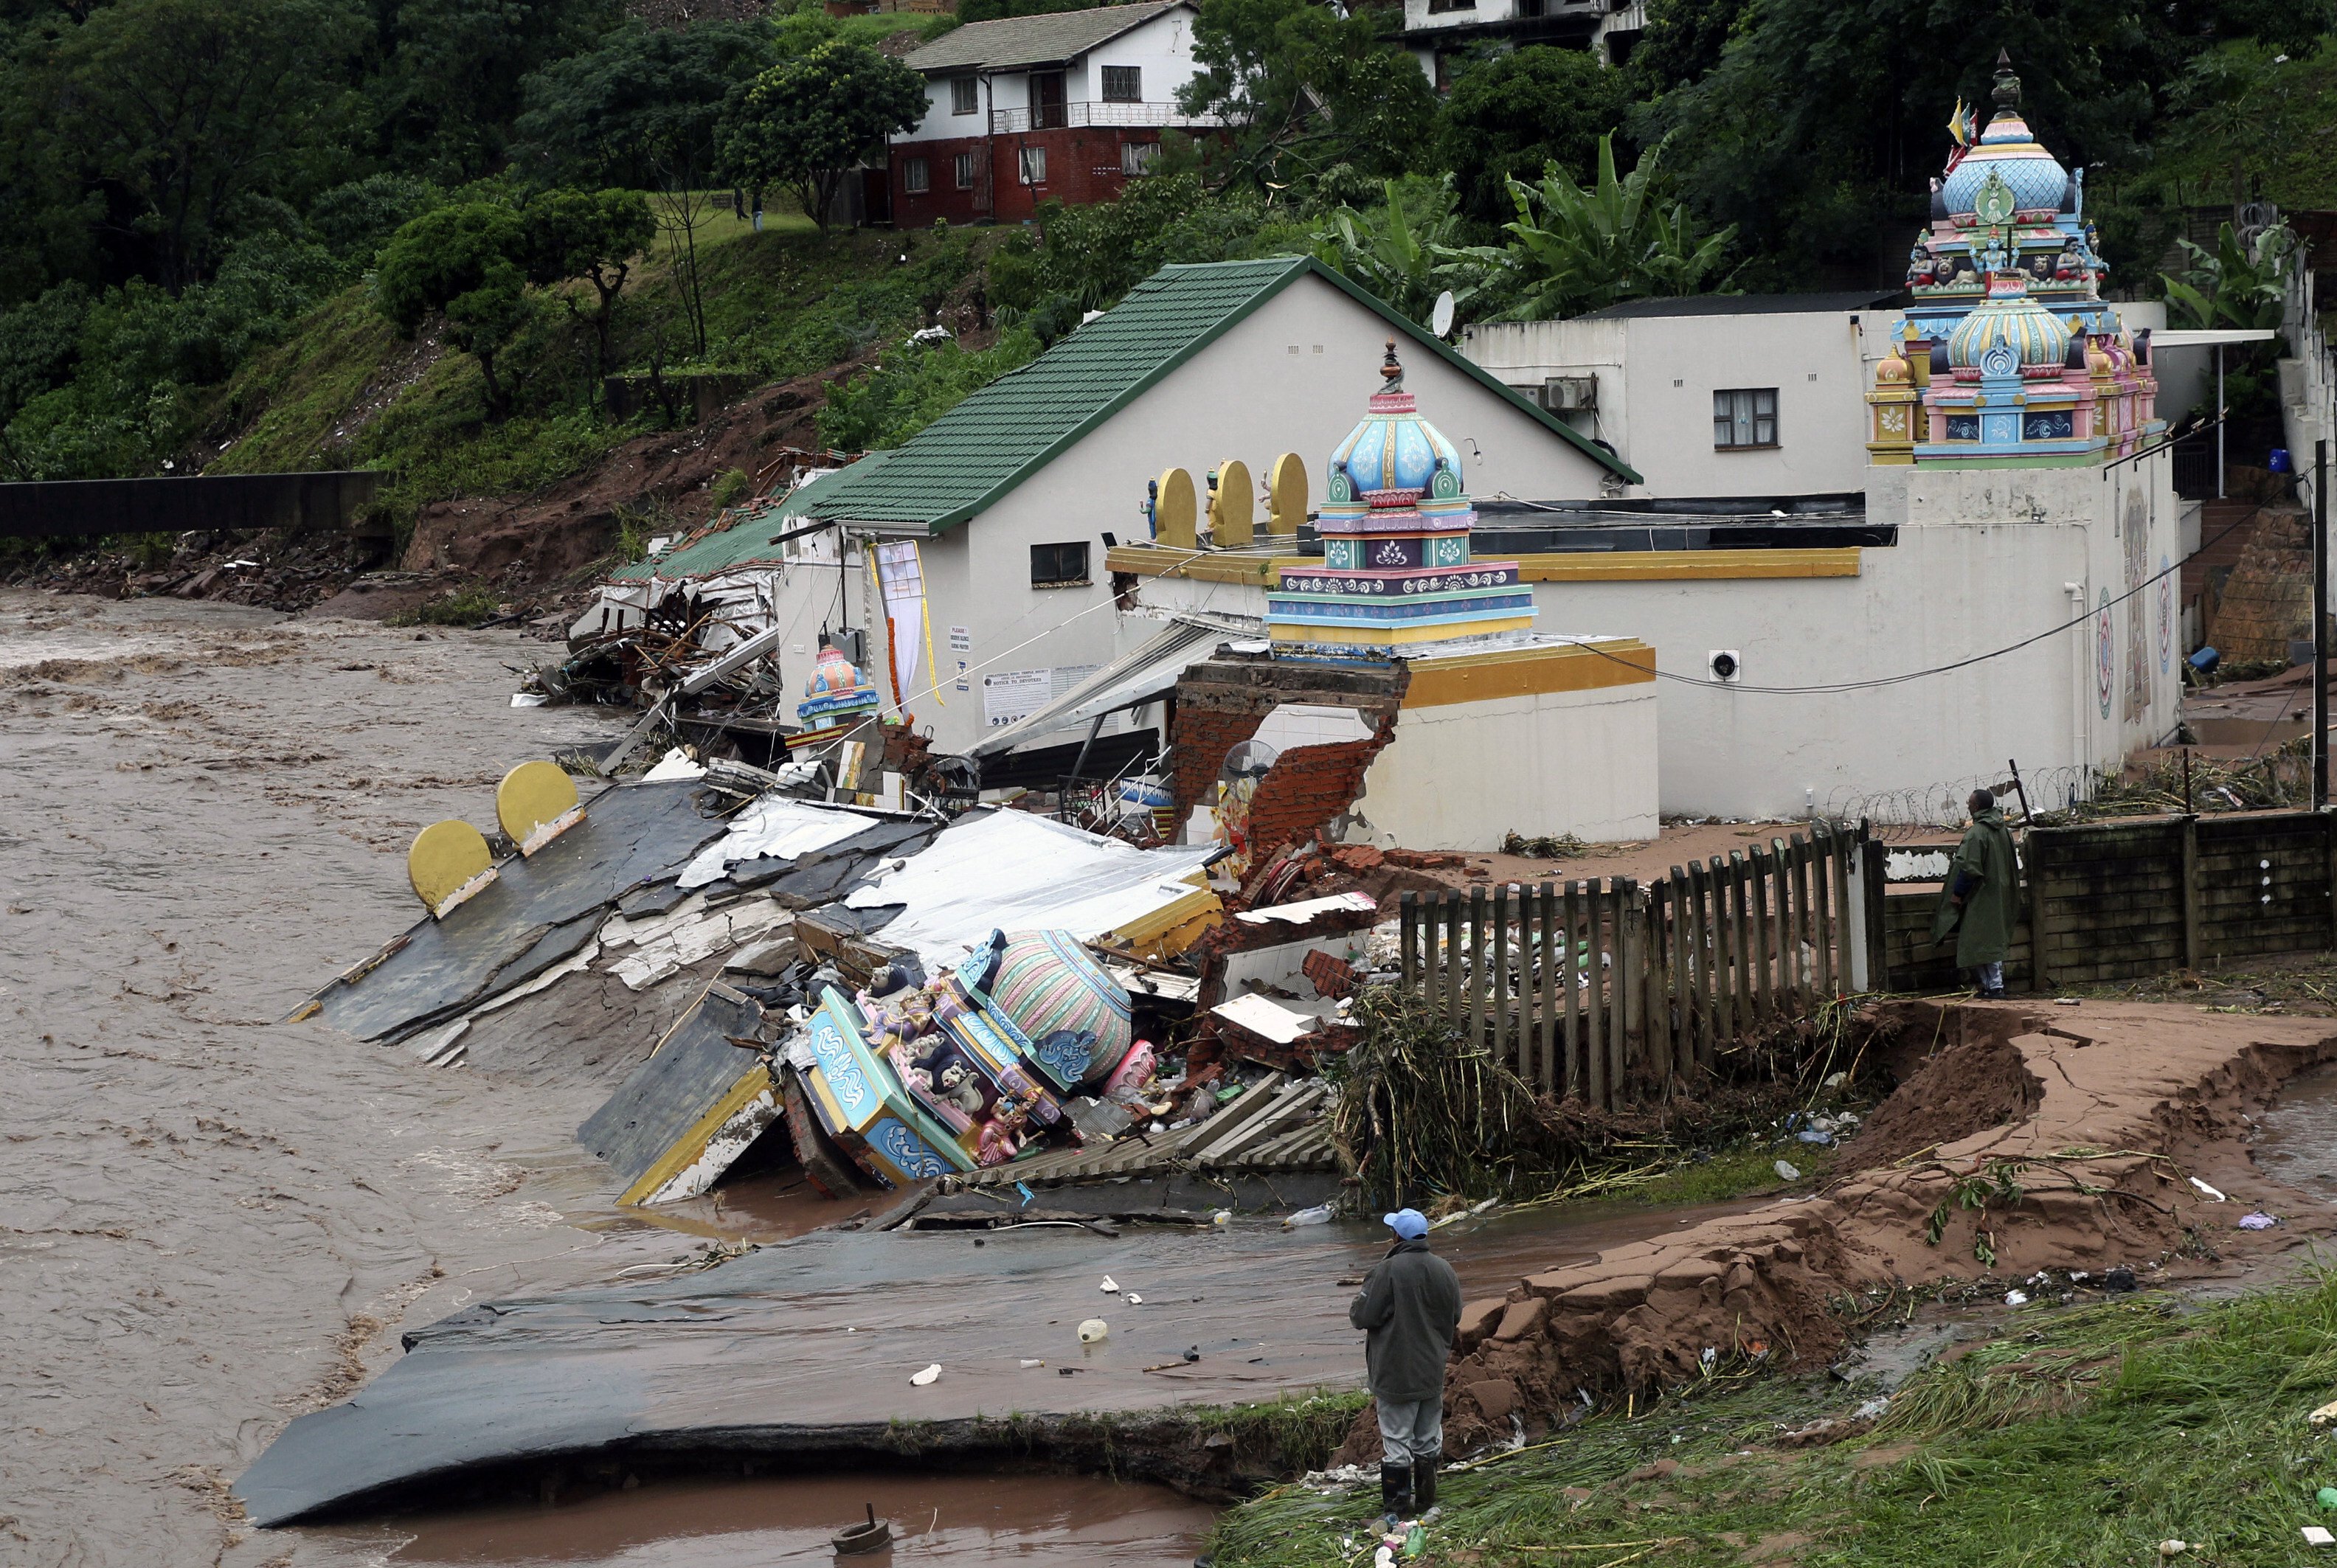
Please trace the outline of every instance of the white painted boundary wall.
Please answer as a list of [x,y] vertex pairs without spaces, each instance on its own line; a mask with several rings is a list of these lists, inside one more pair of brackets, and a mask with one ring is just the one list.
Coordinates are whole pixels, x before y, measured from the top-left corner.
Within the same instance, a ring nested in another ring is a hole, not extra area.
[[[2128,752],[2170,735],[2178,717],[2180,633],[2158,583],[2110,609],[2104,638],[2102,603],[2127,594],[2126,515],[2141,509],[2143,579],[2180,560],[2179,515],[2165,453],[2112,470],[1868,469],[1868,521],[1899,525],[1897,545],[1863,549],[1858,578],[1680,579],[1535,583],[1540,628],[1639,638],[1656,648],[1658,673],[1660,804],[1666,814],[1769,816],[1880,808],[1882,798],[2001,775],[2008,759],[2039,779],[2084,766],[2115,767]],[[1146,579],[1141,601],[1166,609],[1204,601],[1221,612],[1260,614],[1263,593],[1220,585]],[[1956,663],[2046,633],[2083,614],[2084,624],[1964,669],[1873,689],[1783,696],[1753,688],[1855,683]],[[1726,687],[1706,678],[1709,653],[1726,648],[1741,657],[1740,683]],[[2139,638],[2149,698],[2128,713],[2129,657]],[[2105,652],[2110,663],[2107,695],[2099,673]]]
[[1470,851],[1494,851],[1511,830],[1529,837],[1575,834],[1591,842],[1652,838],[1657,833],[1657,685],[1645,681],[1627,686],[1401,709],[1393,741],[1372,762],[1355,808],[1372,827],[1372,842],[1385,847]]

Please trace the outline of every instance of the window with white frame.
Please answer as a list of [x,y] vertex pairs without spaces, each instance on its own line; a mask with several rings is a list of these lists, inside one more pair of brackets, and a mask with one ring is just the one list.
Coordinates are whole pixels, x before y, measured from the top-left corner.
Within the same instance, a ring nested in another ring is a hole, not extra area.
[[1714,443],[1716,449],[1767,448],[1778,446],[1777,416],[1777,388],[1717,390],[1714,394]]
[[1137,102],[1141,101],[1141,67],[1106,65],[1101,67],[1101,94],[1103,101],[1112,102]]
[[903,187],[905,192],[913,194],[923,194],[930,190],[928,160],[921,155],[904,158],[903,164]]
[[978,83],[973,76],[951,79],[951,112],[954,115],[970,115],[978,112]]
[[1018,150],[1018,171],[1021,183],[1027,185],[1043,185],[1047,180],[1046,151],[1045,147],[1023,147]]
[[1133,177],[1149,173],[1157,163],[1160,150],[1159,142],[1122,142],[1120,169],[1122,175]]
[[971,190],[974,188],[976,172],[976,154],[971,151],[961,151],[954,155],[953,167],[955,189],[962,190]]

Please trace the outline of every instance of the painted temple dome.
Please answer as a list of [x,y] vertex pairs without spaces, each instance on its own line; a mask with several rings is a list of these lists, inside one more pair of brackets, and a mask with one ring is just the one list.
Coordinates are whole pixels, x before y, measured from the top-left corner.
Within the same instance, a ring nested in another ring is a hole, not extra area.
[[[1949,335],[1947,347],[1951,366],[2000,375],[2042,365],[2058,370],[2063,365],[2072,334],[2069,325],[2024,293],[1992,298],[1968,314]],[[2008,346],[2019,358],[2000,366],[1989,363],[1990,351],[2000,346]]]
[[873,710],[878,704],[878,693],[864,681],[861,672],[841,650],[830,645],[820,649],[813,674],[806,685],[803,700],[797,706],[798,718],[807,723]]
[[1979,212],[1981,195],[1992,174],[2010,191],[2016,211],[2058,212],[2065,207],[2071,180],[2068,172],[2036,139],[2019,112],[2019,83],[2005,55],[2000,54],[1993,96],[1998,110],[1976,145],[1970,147],[1946,177],[1941,193],[1949,217],[1974,216],[1981,221],[2009,221],[2011,213],[1997,219]]
[[[1384,496],[1387,502],[1426,496],[1445,500],[1460,497],[1464,489],[1460,454],[1451,442],[1418,414],[1413,395],[1401,388],[1401,374],[1384,371],[1389,377],[1386,388],[1370,397],[1367,414],[1335,449],[1331,459],[1329,500],[1338,502]],[[1388,342],[1388,365],[1395,365],[1393,339]]]

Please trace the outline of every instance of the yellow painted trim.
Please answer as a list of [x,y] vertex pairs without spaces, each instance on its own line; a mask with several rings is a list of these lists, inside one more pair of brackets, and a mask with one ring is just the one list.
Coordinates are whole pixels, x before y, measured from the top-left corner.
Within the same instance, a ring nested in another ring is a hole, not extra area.
[[1597,644],[1596,648],[1570,644],[1547,645],[1448,657],[1430,657],[1409,660],[1411,678],[1401,706],[1407,710],[1523,696],[1599,689],[1655,682],[1655,649],[1636,638],[1619,638]]
[[620,1206],[635,1206],[660,1189],[702,1155],[714,1135],[740,1111],[766,1091],[777,1097],[777,1089],[766,1065],[754,1058],[738,1081],[618,1198]]
[[[1715,580],[1780,579],[1854,578],[1861,575],[1861,546],[1773,550],[1647,550],[1598,553],[1540,552],[1516,557],[1522,579],[1528,582]],[[1281,570],[1323,570],[1320,557],[1224,551],[1198,555],[1151,545],[1120,545],[1107,551],[1106,570],[1148,577],[1175,577],[1190,580],[1278,588]]]
[[1109,934],[1107,940],[1140,958],[1162,959],[1174,957],[1192,945],[1203,933],[1223,921],[1223,904],[1216,892],[1205,887],[1127,922]]

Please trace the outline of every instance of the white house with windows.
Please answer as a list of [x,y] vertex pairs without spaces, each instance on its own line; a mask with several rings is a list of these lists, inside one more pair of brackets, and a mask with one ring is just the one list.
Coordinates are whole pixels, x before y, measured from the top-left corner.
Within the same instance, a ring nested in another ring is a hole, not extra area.
[[1610,66],[1624,63],[1645,27],[1645,0],[1403,0],[1403,42],[1440,92],[1470,56],[1486,48],[1540,44],[1591,51]]
[[1634,300],[1567,320],[1480,324],[1462,328],[1462,350],[1472,361],[1648,474],[1648,495],[1662,497],[1791,496],[1855,492],[1865,488],[1867,455],[1858,426],[1873,367],[1889,353],[1895,290],[1832,294],[1713,296]]
[[888,175],[890,216],[896,227],[921,227],[934,222],[1021,221],[1049,199],[1075,204],[1110,200],[1156,161],[1163,130],[1207,131],[1212,122],[1182,112],[1178,94],[1194,75],[1191,0],[1151,0],[1137,4],[968,24],[913,52],[905,62],[926,77],[928,110],[922,123],[890,141]]

